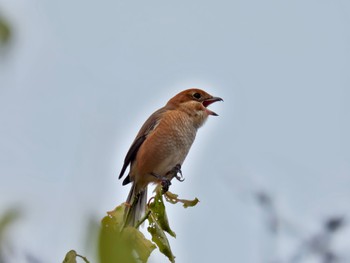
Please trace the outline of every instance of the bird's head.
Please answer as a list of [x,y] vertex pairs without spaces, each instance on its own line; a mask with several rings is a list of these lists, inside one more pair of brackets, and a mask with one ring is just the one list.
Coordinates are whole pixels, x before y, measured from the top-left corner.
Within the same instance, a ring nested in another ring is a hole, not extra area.
[[193,88],[191,89],[185,90],[179,93],[172,98],[168,101],[167,106],[183,111],[187,113],[192,117],[194,122],[196,126],[200,127],[205,121],[209,115],[216,116],[219,115],[207,108],[210,104],[219,101],[223,101],[223,99],[219,97],[215,97],[200,89]]

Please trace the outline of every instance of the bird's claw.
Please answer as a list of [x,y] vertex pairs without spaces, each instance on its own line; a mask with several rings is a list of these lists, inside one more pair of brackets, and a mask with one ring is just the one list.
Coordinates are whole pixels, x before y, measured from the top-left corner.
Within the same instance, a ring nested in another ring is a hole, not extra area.
[[[181,166],[182,165],[178,164],[176,165],[166,174],[167,176],[170,175],[171,177],[171,179],[170,180],[175,177],[178,181],[183,182],[184,180],[183,175],[181,170]],[[179,174],[181,175],[178,175]]]
[[178,181],[183,182],[185,179],[182,174],[181,172],[179,177],[179,175],[176,175],[175,177]]
[[163,193],[165,193],[168,191],[171,184],[171,180],[175,177],[178,181],[183,182],[184,180],[181,169],[181,165],[180,164],[176,164],[169,172],[167,172],[165,176],[160,176],[154,173],[151,173],[151,175],[155,177],[159,180],[162,187]]

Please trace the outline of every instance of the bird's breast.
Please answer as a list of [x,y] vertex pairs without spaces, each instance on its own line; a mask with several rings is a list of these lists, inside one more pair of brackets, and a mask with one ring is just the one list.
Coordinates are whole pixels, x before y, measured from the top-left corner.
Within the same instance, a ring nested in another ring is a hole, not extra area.
[[157,131],[159,137],[164,139],[165,143],[164,150],[174,154],[182,153],[183,154],[188,152],[195,138],[197,129],[193,125],[190,118],[185,114],[177,114],[173,113],[168,116],[159,124],[163,126]]
[[181,166],[186,157],[195,138],[197,130],[188,115],[174,111],[165,114],[154,131],[149,135],[139,150],[138,158],[138,164],[139,170],[144,171],[147,173],[154,173],[163,176],[172,169],[175,165],[180,164]]

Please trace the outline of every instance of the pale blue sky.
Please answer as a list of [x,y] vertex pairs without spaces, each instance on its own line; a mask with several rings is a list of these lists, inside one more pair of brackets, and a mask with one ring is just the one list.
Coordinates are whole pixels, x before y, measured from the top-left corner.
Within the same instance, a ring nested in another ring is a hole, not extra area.
[[[226,101],[210,106],[221,116],[210,118],[201,130],[183,167],[185,183],[173,183],[172,190],[187,198],[198,197],[201,201],[197,207],[187,210],[174,206],[168,206],[169,220],[178,237],[170,240],[178,262],[234,262],[261,263],[273,257],[285,259],[295,252],[299,240],[282,233],[274,241],[266,234],[263,214],[251,198],[252,192],[263,189],[271,193],[281,216],[307,237],[317,230],[326,218],[333,215],[350,216],[350,123],[350,2],[345,0],[261,1],[127,1],[88,1],[0,0],[0,8],[14,26],[14,42],[8,54],[0,57],[0,185],[0,214],[13,205],[23,207],[23,216],[14,230],[12,239],[18,249],[14,262],[25,262],[21,251],[28,251],[46,262],[60,262],[67,251],[73,248],[82,254],[92,257],[84,242],[88,218],[93,216],[98,219],[125,199],[128,191],[117,178],[124,156],[143,121],[177,92],[195,86],[221,97]],[[350,233],[348,228],[337,237],[334,246],[338,251],[349,251]],[[164,262],[164,256],[155,254],[150,262]],[[309,259],[302,262],[316,262]]]

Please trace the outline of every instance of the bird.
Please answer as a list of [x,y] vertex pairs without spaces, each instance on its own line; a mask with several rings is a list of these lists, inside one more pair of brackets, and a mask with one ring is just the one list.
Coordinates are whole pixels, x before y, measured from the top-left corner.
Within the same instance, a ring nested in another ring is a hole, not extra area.
[[219,115],[207,108],[211,103],[224,100],[219,97],[215,97],[200,89],[196,88],[192,88],[180,92],[169,100],[166,105],[153,113],[145,122],[137,134],[126,155],[119,177],[120,180],[129,166],[129,172],[123,181],[122,185],[132,184],[131,188],[126,201],[126,207],[124,225],[134,227],[138,224],[144,213],[147,202],[147,186],[151,183],[162,183],[164,192],[166,192],[170,184],[170,180],[174,177],[181,179],[177,174],[182,174],[181,167],[195,139],[197,131],[205,122],[209,115],[214,116]]

